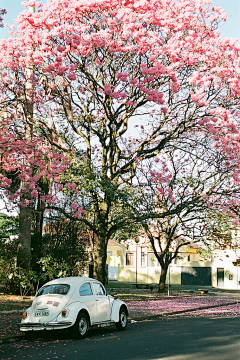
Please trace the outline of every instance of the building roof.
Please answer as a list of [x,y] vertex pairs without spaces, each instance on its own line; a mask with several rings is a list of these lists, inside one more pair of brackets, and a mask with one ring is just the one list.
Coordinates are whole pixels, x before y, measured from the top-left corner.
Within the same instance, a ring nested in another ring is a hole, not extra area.
[[110,239],[108,242],[108,246],[111,247],[116,247],[120,248],[122,246],[120,244]]
[[191,249],[192,248],[199,249],[199,250],[203,248],[198,244],[196,243],[192,243],[188,245]]

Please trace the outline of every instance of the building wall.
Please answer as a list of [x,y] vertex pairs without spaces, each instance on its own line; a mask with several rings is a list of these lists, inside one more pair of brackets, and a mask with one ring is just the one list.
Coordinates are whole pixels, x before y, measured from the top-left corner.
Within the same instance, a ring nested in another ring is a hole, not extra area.
[[[120,262],[119,269],[118,280],[122,282],[136,283],[152,283],[159,284],[161,268],[153,252],[145,247],[133,244],[126,249],[124,245],[122,245]],[[170,284],[181,285],[181,266],[198,267],[207,267],[211,266],[211,262],[205,261],[200,261],[199,256],[197,249],[190,249],[183,247],[183,248],[179,255],[180,259],[176,259],[170,266]],[[143,252],[145,254],[145,258],[143,262]],[[197,259],[198,261],[190,261],[193,259]],[[166,283],[168,283],[168,275],[167,277]],[[127,260],[128,254],[131,254]],[[137,250],[137,257],[136,254],[136,248]]]
[[[212,277],[212,286],[217,288],[230,289],[240,289],[240,263],[238,266],[234,266],[232,262],[224,262],[217,259],[213,262],[212,269],[213,276]],[[218,284],[218,269],[223,269],[224,274],[223,275],[223,284]]]
[[[159,284],[161,268],[153,252],[145,249],[145,266],[142,265],[142,254],[141,246],[132,245],[127,250],[123,247],[122,247],[120,263],[119,268],[118,280],[122,282],[137,283],[152,283]],[[179,255],[180,258],[175,260],[170,266],[169,270],[170,272],[170,284],[181,285],[181,271],[182,267],[211,267],[213,262],[207,261],[199,261],[199,255],[196,249],[191,249],[183,248]],[[126,266],[126,258],[129,253],[133,254],[129,259],[132,263]],[[169,275],[167,275],[166,284],[169,280]],[[194,259],[197,259],[197,261],[190,261]],[[137,250],[137,257],[136,254],[136,248]]]
[[[212,286],[217,288],[230,289],[240,289],[240,263],[235,267],[232,262],[236,261],[236,255],[234,250],[222,251],[213,254],[213,258],[212,261],[203,261],[199,259],[199,255],[197,249],[183,247],[179,255],[180,258],[170,265],[170,284],[177,285],[181,285],[181,271],[182,267],[210,267],[212,274]],[[153,253],[150,248],[145,248],[145,266],[142,266],[141,262],[141,246],[134,244],[127,249],[124,245],[121,245],[121,249],[118,268],[118,281],[133,283],[139,282],[138,283],[152,283],[159,284],[161,267],[159,265]],[[130,265],[126,266],[126,253],[133,253],[132,261],[134,262]],[[218,284],[218,272],[223,270],[223,284]],[[167,277],[166,283],[168,283],[168,275]],[[137,258],[136,255],[136,247],[137,249]],[[137,263],[137,269],[136,266],[136,261]]]
[[121,255],[121,246],[117,247],[109,246],[107,248],[107,255],[108,273],[108,279],[111,280],[118,280],[119,267]]

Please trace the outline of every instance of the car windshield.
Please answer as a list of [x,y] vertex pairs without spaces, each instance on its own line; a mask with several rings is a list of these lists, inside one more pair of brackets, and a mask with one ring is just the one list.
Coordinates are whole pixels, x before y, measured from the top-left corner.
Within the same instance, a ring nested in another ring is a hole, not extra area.
[[38,296],[50,294],[66,295],[68,292],[70,288],[70,285],[64,284],[53,284],[51,285],[47,285],[42,287],[38,292],[36,296],[38,297]]

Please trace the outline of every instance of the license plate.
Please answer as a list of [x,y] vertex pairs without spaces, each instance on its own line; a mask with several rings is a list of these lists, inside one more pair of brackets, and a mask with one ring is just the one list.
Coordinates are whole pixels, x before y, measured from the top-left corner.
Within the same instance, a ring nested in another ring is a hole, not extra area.
[[36,311],[34,314],[35,317],[44,316],[49,316],[49,311]]

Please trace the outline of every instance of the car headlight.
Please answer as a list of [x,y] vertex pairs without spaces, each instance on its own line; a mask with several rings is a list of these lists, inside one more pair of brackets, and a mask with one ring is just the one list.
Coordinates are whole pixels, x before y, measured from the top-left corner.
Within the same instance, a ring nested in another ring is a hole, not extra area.
[[24,313],[23,311],[22,318],[25,319],[27,318],[27,311],[25,311]]

